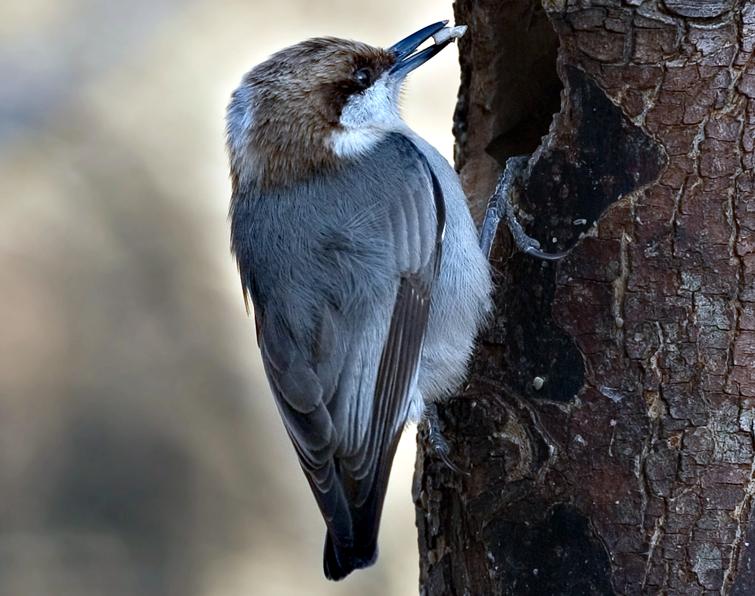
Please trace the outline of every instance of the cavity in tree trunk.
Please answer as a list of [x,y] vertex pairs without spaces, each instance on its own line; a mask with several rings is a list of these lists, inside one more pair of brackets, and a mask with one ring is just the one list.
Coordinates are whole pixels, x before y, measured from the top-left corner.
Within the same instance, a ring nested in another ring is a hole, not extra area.
[[453,459],[471,475],[456,475],[429,453],[422,429],[415,482],[423,594],[755,594],[754,446],[755,370],[755,58],[755,2],[739,0],[511,0],[457,0],[456,22],[470,24],[470,35],[461,40],[462,83],[456,117],[457,166],[478,217],[508,157],[531,152],[526,182],[517,200],[528,233],[549,250],[571,250],[560,263],[541,262],[513,252],[508,234],[501,230],[491,258],[497,283],[495,320],[481,340],[467,388],[440,411]]

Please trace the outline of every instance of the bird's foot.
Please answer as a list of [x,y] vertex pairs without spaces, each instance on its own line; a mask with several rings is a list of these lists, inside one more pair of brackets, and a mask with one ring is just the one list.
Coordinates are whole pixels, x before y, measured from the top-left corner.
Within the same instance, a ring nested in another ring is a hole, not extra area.
[[425,415],[428,426],[428,439],[433,452],[444,464],[456,473],[469,476],[470,472],[457,466],[450,458],[450,448],[440,428],[440,423],[438,409],[436,403],[431,403],[426,406]]
[[522,183],[528,159],[528,155],[508,158],[504,171],[488,204],[480,235],[480,243],[484,254],[489,257],[501,218],[505,218],[508,227],[517,248],[526,254],[540,259],[553,261],[558,260],[566,256],[567,252],[548,253],[542,250],[538,241],[528,236],[517,219],[511,201],[511,196]]

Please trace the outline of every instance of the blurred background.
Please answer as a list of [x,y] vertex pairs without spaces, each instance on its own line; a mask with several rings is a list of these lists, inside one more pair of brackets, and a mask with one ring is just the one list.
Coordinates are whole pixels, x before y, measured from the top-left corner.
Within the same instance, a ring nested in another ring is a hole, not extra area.
[[[30,0],[3,3],[0,12],[0,315],[0,590],[2,596],[176,595],[187,596],[282,595],[416,595],[418,562],[410,488],[415,449],[413,432],[405,433],[394,468],[381,531],[381,555],[377,565],[338,584],[326,582],[320,571],[324,526],[279,420],[263,376],[252,323],[244,313],[239,282],[228,248],[227,204],[230,192],[223,142],[223,116],[227,98],[246,70],[279,48],[313,35],[338,35],[385,46],[437,19],[452,18],[451,3],[392,0],[372,4],[341,0],[212,1],[208,0]],[[407,121],[450,158],[452,149],[451,120],[459,77],[455,46],[412,74],[403,99]]]

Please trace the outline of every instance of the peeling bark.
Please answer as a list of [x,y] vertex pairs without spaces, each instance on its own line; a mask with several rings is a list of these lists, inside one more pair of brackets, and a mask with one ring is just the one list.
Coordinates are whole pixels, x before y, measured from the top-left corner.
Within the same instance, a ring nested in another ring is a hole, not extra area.
[[456,462],[472,471],[469,477],[456,476],[428,452],[422,428],[415,483],[423,594],[755,594],[755,517],[751,508],[755,484],[755,206],[755,3],[731,0],[544,0],[544,9],[532,0],[457,0],[456,20],[472,26],[461,47],[463,76],[456,121],[457,163],[475,211],[479,213],[508,156],[531,151],[528,182],[518,199],[528,231],[548,250],[572,249],[558,264],[538,262],[513,252],[506,232],[497,238],[493,262],[497,284],[495,321],[481,343],[467,388],[440,411]]

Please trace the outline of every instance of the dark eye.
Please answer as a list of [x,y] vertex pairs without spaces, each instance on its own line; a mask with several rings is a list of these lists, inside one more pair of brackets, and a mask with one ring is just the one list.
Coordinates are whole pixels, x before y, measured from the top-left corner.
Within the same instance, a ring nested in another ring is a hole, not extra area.
[[371,83],[371,71],[367,68],[360,68],[354,72],[354,79],[357,84],[363,89],[367,88]]

